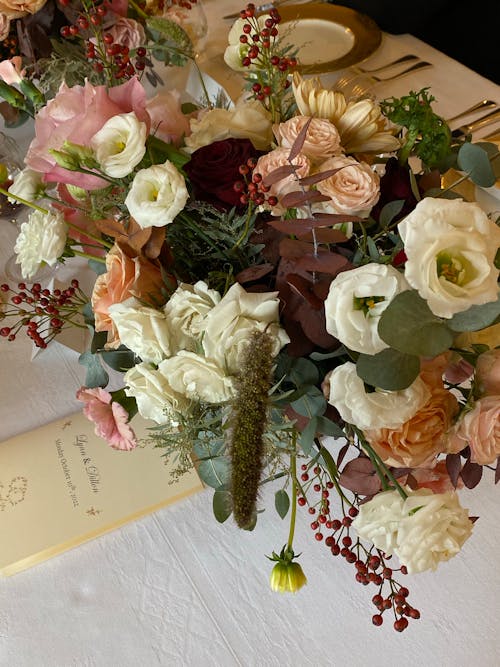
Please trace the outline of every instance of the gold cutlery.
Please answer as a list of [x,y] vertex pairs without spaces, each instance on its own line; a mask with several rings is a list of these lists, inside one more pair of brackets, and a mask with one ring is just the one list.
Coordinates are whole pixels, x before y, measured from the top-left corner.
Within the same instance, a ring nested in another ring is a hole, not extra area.
[[500,109],[490,112],[489,113],[467,124],[465,124],[457,128],[452,131],[452,136],[456,138],[468,135],[500,119]]
[[[291,0],[277,0],[273,2],[269,2],[256,6],[255,9],[256,14],[264,13],[268,11],[273,8],[278,8],[282,5],[286,4]],[[223,19],[235,19],[240,18],[240,11],[223,16]]]
[[378,84],[396,80],[416,71],[434,66],[430,63],[425,61],[421,61],[402,71],[389,77],[382,77],[363,75],[358,78],[352,87],[348,86],[347,85],[348,91],[341,91],[345,94],[351,97],[360,97],[365,94],[374,86]]
[[482,110],[492,109],[498,106],[496,102],[491,100],[484,99],[455,115],[447,119],[448,124],[452,122],[475,112],[475,111]]
[[367,69],[357,66],[351,66],[349,69],[349,73],[339,78],[335,83],[332,90],[343,92],[342,91],[347,85],[351,84],[353,80],[359,78],[360,76],[376,74],[384,71],[398,64],[411,61],[419,60],[419,57],[413,54],[407,54],[382,66],[372,69]]
[[482,140],[494,140],[495,142],[499,142],[500,140],[500,126],[494,130],[486,135],[486,136],[482,137]]

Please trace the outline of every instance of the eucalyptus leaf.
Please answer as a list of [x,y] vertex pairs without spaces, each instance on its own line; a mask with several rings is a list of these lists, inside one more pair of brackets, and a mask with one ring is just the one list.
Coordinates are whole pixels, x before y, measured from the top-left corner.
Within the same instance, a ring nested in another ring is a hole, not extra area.
[[206,440],[196,442],[193,447],[193,451],[195,455],[200,461],[206,459],[219,456],[221,455],[225,448],[225,443],[223,439],[214,438],[208,442],[204,441]]
[[223,485],[215,490],[213,498],[213,512],[216,519],[219,523],[224,523],[232,513],[232,496],[227,486],[228,485]]
[[136,356],[133,352],[124,346],[122,346],[116,350],[107,351],[101,353],[103,359],[110,368],[117,371],[123,372],[135,366],[137,361]]
[[385,228],[389,226],[397,215],[400,213],[404,205],[405,201],[403,198],[399,200],[394,200],[386,204],[382,209],[380,214],[379,221],[380,225]]
[[342,428],[338,424],[323,416],[315,417],[316,421],[316,431],[322,435],[331,436],[337,438],[345,438],[345,434]]
[[92,354],[96,354],[99,351],[103,349],[107,341],[107,331],[96,332],[92,326],[88,327],[93,335],[92,337],[91,346],[90,350]]
[[420,361],[418,356],[407,354],[391,348],[387,348],[374,355],[361,354],[358,359],[356,365],[358,376],[370,385],[389,391],[397,391],[402,390],[411,385],[418,375],[420,370]]
[[467,310],[456,314],[449,320],[449,326],[452,330],[457,332],[476,331],[492,325],[500,315],[500,297],[495,301],[479,305],[474,305]]
[[305,455],[309,456],[312,450],[314,439],[316,434],[317,418],[313,417],[308,423],[302,431],[300,435],[300,445]]
[[283,489],[279,489],[275,494],[275,507],[277,512],[282,519],[284,519],[289,511],[290,503],[290,499],[287,492]]
[[228,457],[224,456],[220,456],[218,457],[210,458],[199,462],[197,470],[202,481],[213,488],[218,488],[229,481],[230,473],[230,462]]
[[92,259],[88,259],[88,267],[98,275],[104,274],[107,270],[106,265],[105,263],[97,260]]
[[370,257],[373,261],[377,262],[379,259],[380,254],[377,248],[375,243],[371,237],[367,237],[367,244],[368,250]]
[[89,388],[102,387],[108,386],[109,378],[108,373],[103,369],[99,356],[91,353],[90,351],[86,351],[79,356],[78,362],[86,368],[85,386]]
[[319,371],[315,364],[309,360],[301,357],[294,360],[292,365],[288,372],[288,378],[298,387],[308,384],[316,384],[319,380]]
[[432,313],[427,304],[414,290],[407,290],[397,295],[383,312],[378,325],[378,332],[383,341],[392,348],[411,355],[434,357],[451,347],[454,335],[443,320]]
[[492,187],[495,183],[495,176],[487,151],[477,144],[466,142],[461,147],[458,153],[458,165],[461,170],[469,174],[469,178],[476,184],[482,187]]
[[321,390],[314,386],[309,386],[304,394],[299,398],[291,403],[291,407],[299,414],[310,418],[322,415],[326,409],[326,400]]

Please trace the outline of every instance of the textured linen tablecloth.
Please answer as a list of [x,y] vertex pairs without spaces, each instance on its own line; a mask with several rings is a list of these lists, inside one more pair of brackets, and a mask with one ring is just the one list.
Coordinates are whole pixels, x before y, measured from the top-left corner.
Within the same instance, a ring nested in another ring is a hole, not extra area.
[[[440,567],[439,571],[406,578],[413,602],[423,613],[401,636],[387,622],[383,628],[372,627],[371,590],[354,582],[354,567],[333,558],[325,545],[314,542],[306,513],[299,512],[296,546],[309,582],[296,596],[281,596],[270,591],[267,578],[272,565],[263,557],[286,542],[288,525],[272,509],[272,488],[262,495],[268,506],[253,534],[237,530],[231,520],[220,526],[212,517],[210,489],[59,556],[28,571],[0,581],[0,667],[37,667],[234,666],[351,667],[372,666],[493,667],[500,663],[498,587],[500,580],[497,558],[500,547],[498,488],[487,479],[472,493],[464,493],[463,501],[473,515],[480,515],[471,538],[457,557]],[[75,353],[55,343],[30,362],[31,348],[28,339],[0,345],[0,440],[74,412],[80,407],[73,395],[85,376]],[[434,63],[434,69],[416,73],[389,87],[379,86],[379,95],[398,95],[430,84],[438,112],[448,117],[485,96],[500,102],[500,88],[413,37],[384,35],[381,47],[367,62],[372,67],[411,51]],[[203,0],[210,30],[201,66],[232,93],[238,89],[239,78],[223,67],[221,56],[230,24],[219,17],[242,6],[233,0]],[[0,222],[0,269],[11,251],[15,231],[5,220]],[[22,141],[24,130],[17,130],[17,137]]]

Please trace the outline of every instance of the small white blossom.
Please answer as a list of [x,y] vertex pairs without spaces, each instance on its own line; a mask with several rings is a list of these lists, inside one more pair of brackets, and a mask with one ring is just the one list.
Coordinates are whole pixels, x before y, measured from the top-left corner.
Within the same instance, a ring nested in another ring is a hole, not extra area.
[[139,120],[134,112],[119,114],[110,118],[96,134],[91,139],[91,146],[95,153],[96,158],[105,174],[115,178],[121,178],[127,176],[141,161],[146,151],[147,125]]
[[67,226],[62,212],[58,211],[50,212],[46,214],[36,210],[31,212],[28,221],[22,224],[14,249],[17,256],[16,263],[20,263],[23,276],[28,279],[34,275],[43,263],[53,266],[64,251],[67,235]]

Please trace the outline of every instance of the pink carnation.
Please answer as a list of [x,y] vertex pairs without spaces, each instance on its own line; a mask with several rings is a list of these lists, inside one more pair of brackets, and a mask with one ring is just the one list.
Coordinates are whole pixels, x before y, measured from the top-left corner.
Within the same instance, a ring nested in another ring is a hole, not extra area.
[[58,166],[49,149],[60,150],[65,140],[88,146],[91,138],[102,128],[105,122],[115,115],[134,111],[139,120],[146,122],[149,130],[150,120],[146,108],[146,93],[141,83],[134,77],[125,83],[107,90],[105,86],[94,86],[87,81],[85,86],[75,86],[70,88],[63,82],[56,96],[39,111],[35,119],[35,136],[30,145],[25,161],[30,168],[43,174],[45,181],[72,184],[88,190],[104,187],[105,183],[101,178],[70,171]]
[[129,415],[122,405],[113,401],[110,393],[100,388],[90,388],[82,387],[76,394],[77,399],[85,403],[83,410],[84,415],[95,424],[95,434],[105,440],[114,449],[125,451],[129,451],[137,447],[137,440],[134,432],[128,423]]

